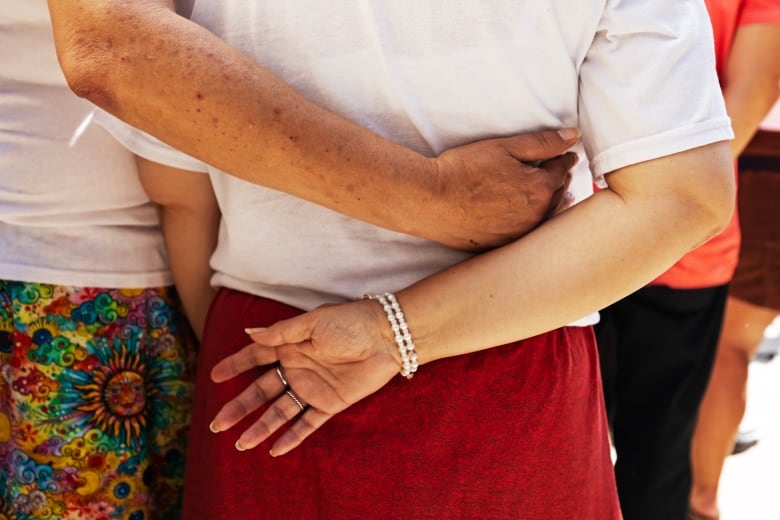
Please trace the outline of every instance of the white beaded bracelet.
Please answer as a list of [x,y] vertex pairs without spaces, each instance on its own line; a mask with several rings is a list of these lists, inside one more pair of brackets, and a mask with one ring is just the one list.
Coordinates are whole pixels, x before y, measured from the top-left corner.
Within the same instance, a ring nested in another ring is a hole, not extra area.
[[414,343],[402,310],[394,294],[386,292],[382,294],[365,294],[364,298],[377,300],[382,305],[394,334],[394,338],[402,360],[402,366],[400,372],[402,376],[411,379],[418,368],[418,360]]

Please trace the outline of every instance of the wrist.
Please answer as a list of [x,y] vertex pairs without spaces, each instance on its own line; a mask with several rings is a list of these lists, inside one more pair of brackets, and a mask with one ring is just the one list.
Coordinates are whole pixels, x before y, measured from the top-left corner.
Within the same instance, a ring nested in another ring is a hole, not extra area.
[[378,339],[379,349],[393,359],[396,366],[400,367],[402,360],[394,339],[394,335],[392,330],[388,323],[387,317],[382,305],[377,302],[372,295],[367,294],[363,296],[367,307],[371,314],[370,329],[378,333],[379,337]]
[[415,153],[408,156],[406,161],[399,161],[395,173],[396,182],[393,191],[398,196],[393,210],[399,220],[399,230],[406,234],[435,241],[442,242],[441,230],[443,224],[442,219],[445,214],[441,211],[447,207],[443,204],[444,197],[441,192],[441,181],[442,175],[436,158],[431,158]]
[[399,373],[408,379],[412,379],[419,366],[414,342],[402,309],[394,294],[386,292],[379,294],[368,294],[363,297],[375,301],[380,305],[386,319],[384,327],[380,326],[380,330],[385,342],[385,346],[389,345],[388,338],[395,344],[395,349],[389,348],[388,350],[399,365]]

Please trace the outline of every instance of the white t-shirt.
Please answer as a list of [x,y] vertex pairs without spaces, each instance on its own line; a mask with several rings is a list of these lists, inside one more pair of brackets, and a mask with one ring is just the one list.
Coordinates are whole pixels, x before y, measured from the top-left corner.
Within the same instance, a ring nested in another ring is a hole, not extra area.
[[[620,167],[733,137],[715,73],[709,18],[700,0],[597,0],[528,2],[503,0],[345,0],[338,2],[231,0],[192,0],[183,12],[271,70],[313,101],[407,147],[429,155],[478,138],[575,125],[583,130],[582,159],[577,184],[590,189],[589,165],[597,177]],[[309,309],[324,302],[358,298],[366,291],[395,291],[470,256],[434,243],[384,230],[278,192],[250,184],[205,165],[199,166],[209,173],[223,213],[218,247],[212,258],[215,285],[233,288]],[[181,167],[189,161],[185,156],[172,163],[171,150],[128,130],[122,139],[137,152],[155,161]]]
[[168,285],[172,282],[154,208],[140,186],[132,155],[102,128],[89,124],[80,135],[76,132],[95,107],[74,95],[68,87],[57,62],[45,0],[5,0],[0,11],[0,278],[69,285],[104,287],[143,287]]

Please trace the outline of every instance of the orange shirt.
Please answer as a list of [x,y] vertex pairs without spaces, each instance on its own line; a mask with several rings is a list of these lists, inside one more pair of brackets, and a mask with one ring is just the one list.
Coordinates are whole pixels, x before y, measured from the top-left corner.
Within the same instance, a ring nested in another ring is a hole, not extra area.
[[[681,289],[703,288],[726,284],[732,277],[738,260],[740,235],[736,212],[728,227],[720,234],[686,255],[667,271],[651,283]],[[713,26],[717,71],[723,86],[727,61],[737,28],[743,25],[759,23],[780,23],[780,0],[705,0]]]

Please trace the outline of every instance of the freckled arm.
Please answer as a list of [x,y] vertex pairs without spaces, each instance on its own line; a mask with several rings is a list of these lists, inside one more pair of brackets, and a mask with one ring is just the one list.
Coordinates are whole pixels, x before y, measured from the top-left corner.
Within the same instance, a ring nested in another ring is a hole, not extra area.
[[[204,29],[173,12],[171,2],[166,0],[100,1],[64,2],[53,0],[50,4],[62,66],[75,91],[120,118],[184,151],[221,169],[283,191],[295,190],[294,194],[310,200],[327,198],[334,204],[349,204],[344,195],[351,192],[354,197],[370,196],[371,183],[353,183],[344,187],[345,180],[329,173],[346,164],[364,174],[377,171],[389,171],[398,182],[404,182],[407,171],[419,171],[429,165],[425,158],[398,145],[393,145],[308,101],[278,79]],[[320,122],[313,128],[306,127],[315,113]],[[286,171],[289,178],[267,174],[274,171]],[[381,195],[392,198],[396,192],[385,192]],[[419,203],[428,203],[422,195]]]
[[565,169],[531,168],[519,161],[535,161],[560,155],[578,139],[576,134],[565,139],[553,131],[485,142],[485,146],[431,159],[382,138],[308,101],[285,83],[199,25],[175,14],[171,0],[48,0],[60,62],[72,89],[107,111],[179,149],[237,177],[297,196],[371,223],[466,249],[479,249],[509,241],[533,228],[548,214],[565,182]]

